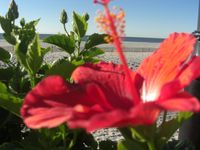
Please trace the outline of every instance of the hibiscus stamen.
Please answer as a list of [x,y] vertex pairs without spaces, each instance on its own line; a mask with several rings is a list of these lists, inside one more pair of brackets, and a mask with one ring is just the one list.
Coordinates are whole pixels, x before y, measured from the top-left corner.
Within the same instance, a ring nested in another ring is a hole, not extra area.
[[[126,59],[123,53],[121,37],[124,36],[124,32],[125,24],[124,18],[125,14],[123,10],[121,9],[119,9],[118,13],[111,13],[109,8],[108,6],[108,2],[109,4],[110,0],[96,0],[93,2],[103,5],[104,7],[105,14],[101,12],[99,12],[99,16],[96,19],[97,23],[99,23],[99,27],[106,32],[109,36],[108,38],[107,36],[108,41],[113,43],[119,55],[119,57],[124,68],[125,73],[128,81],[129,86],[131,91],[132,97],[134,104],[136,104],[140,102],[140,99],[136,88],[131,84],[134,84],[131,77],[130,71],[127,64]],[[115,10],[117,9],[115,8],[114,8]]]

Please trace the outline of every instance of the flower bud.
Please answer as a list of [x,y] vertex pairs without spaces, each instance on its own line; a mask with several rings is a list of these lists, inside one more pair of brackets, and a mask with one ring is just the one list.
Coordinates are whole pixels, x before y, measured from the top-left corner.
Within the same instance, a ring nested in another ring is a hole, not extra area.
[[15,2],[16,1],[12,0],[10,4],[9,9],[6,15],[6,17],[12,21],[13,21],[19,17],[18,8],[18,7]]
[[66,24],[68,21],[68,17],[66,11],[63,9],[62,13],[61,11],[60,21],[62,24]]
[[20,24],[22,27],[25,26],[25,19],[23,17],[20,21]]
[[86,21],[90,20],[89,19],[89,14],[87,13],[86,12],[83,16]]

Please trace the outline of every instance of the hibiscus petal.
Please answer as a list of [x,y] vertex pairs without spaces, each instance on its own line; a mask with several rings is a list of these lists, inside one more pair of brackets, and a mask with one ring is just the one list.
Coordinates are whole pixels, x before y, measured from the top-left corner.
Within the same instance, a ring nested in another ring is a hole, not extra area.
[[130,126],[145,125],[149,125],[155,123],[160,113],[160,108],[156,105],[153,103],[147,103],[143,104],[141,103],[129,110],[116,109],[111,111],[98,114],[96,114],[89,119],[88,120],[84,119],[81,120],[81,119],[78,120],[76,119],[68,121],[68,123],[69,127],[74,128],[84,128],[89,132],[99,129],[103,128],[112,127],[119,127]]
[[[114,110],[109,112],[107,112],[96,114],[89,119],[79,119],[69,120],[68,123],[69,127],[72,128],[83,128],[87,130],[89,132],[91,132],[98,129],[110,127],[117,127],[116,124],[117,122],[121,122],[122,120],[126,120],[126,119],[130,113],[127,111],[122,110],[118,109]],[[126,121],[126,125],[128,124]],[[121,126],[123,125],[121,124],[120,124]]]
[[[57,101],[58,101],[60,100],[62,103],[62,99],[60,99],[58,100],[58,97],[57,96],[64,94],[62,93],[66,93],[69,91],[68,87],[63,79],[58,76],[51,76],[53,77],[49,77],[43,80],[30,92],[29,92],[25,98],[21,112],[22,116],[24,116],[28,115],[27,112],[27,111],[29,108],[30,107],[46,106],[45,101],[45,100],[49,101],[51,99],[57,99]],[[42,100],[40,99],[44,99],[44,101]]]
[[184,63],[192,52],[194,44],[196,40],[191,34],[181,33],[183,34],[173,33],[162,43],[159,49],[155,51],[152,55],[145,59],[141,65],[137,70],[141,75],[144,79],[142,94],[144,101],[151,101],[156,99],[162,94],[160,91],[163,86],[168,83],[176,79],[178,74],[179,74]]
[[66,107],[57,107],[53,108],[40,108],[30,109],[29,112],[32,115],[26,116],[25,115],[24,122],[29,128],[35,128],[35,129],[44,127],[49,128],[55,127],[65,122],[72,116],[72,109],[70,109]]
[[132,124],[144,125],[148,125],[152,124],[157,120],[161,110],[154,102],[149,102],[147,103],[142,103],[133,108],[131,112],[132,116],[131,117],[136,119],[134,119],[132,120]]
[[[118,65],[111,63],[99,62],[101,63],[95,64],[88,64],[79,67],[73,72],[72,77],[76,84],[94,83],[97,84],[104,94],[106,98],[107,101],[114,107],[120,108],[123,107],[129,108],[134,105],[133,104],[132,99],[132,95],[130,92],[129,84],[127,84],[127,79],[123,70],[124,70],[122,66],[123,65]],[[134,87],[134,82],[133,85]]]
[[182,71],[179,76],[179,78],[178,76],[181,86],[183,87],[187,86],[190,82],[191,84],[191,81],[199,77],[200,77],[200,57],[198,57],[194,56],[188,63]]
[[159,99],[163,99],[171,97],[182,89],[190,83],[195,79],[198,77],[200,77],[200,57],[198,57],[194,56],[187,64],[185,64],[184,68],[182,68],[176,78],[176,79],[164,85],[161,90],[162,95],[160,95]]
[[[77,109],[77,105],[81,104],[81,105],[89,107],[94,105],[97,104],[93,101],[89,99],[94,97],[91,92],[91,96],[87,95],[87,87],[80,85],[79,86],[75,85],[69,85],[62,77],[58,76],[51,76],[44,79],[38,84],[36,86],[33,90],[28,93],[24,100],[23,106],[22,106],[21,110],[21,114],[24,119],[24,121],[28,127],[34,128],[47,127],[53,127],[64,122],[73,117],[75,112],[80,111],[80,109]],[[103,108],[104,108],[104,104],[102,104]]]
[[23,106],[22,106],[21,110],[21,114],[24,119],[24,121],[28,127],[34,128],[47,127],[52,127],[57,126],[57,125],[62,123],[68,119],[71,115],[67,106],[68,104],[64,101],[65,99],[66,93],[70,92],[69,91],[69,86],[61,77],[57,76],[53,76],[45,79],[40,82],[33,90],[28,93],[24,100]]
[[[81,120],[85,120],[90,122],[90,119],[101,113],[106,113],[116,109],[107,102],[107,98],[105,94],[97,84],[93,83],[78,84],[74,85],[69,85],[62,77],[56,76],[51,76],[44,79],[38,84],[36,86],[33,90],[28,93],[24,100],[23,105],[21,109],[21,114],[24,119],[26,125],[31,128],[36,128],[47,127],[49,128],[54,127],[64,122],[67,122],[71,120],[75,120],[77,121]],[[123,104],[117,103],[122,111],[128,109]],[[105,120],[101,120],[102,124],[104,124]],[[118,96],[113,98],[118,99]],[[132,106],[128,105],[129,109]],[[93,126],[94,129],[98,127]],[[112,122],[112,119],[109,120]]]
[[174,96],[170,99],[165,100],[161,100],[156,102],[155,103],[163,109],[165,110],[174,111],[187,111],[196,112],[200,111],[200,104],[198,100],[199,99],[197,99],[186,92],[181,92],[183,93],[179,93],[175,96]]

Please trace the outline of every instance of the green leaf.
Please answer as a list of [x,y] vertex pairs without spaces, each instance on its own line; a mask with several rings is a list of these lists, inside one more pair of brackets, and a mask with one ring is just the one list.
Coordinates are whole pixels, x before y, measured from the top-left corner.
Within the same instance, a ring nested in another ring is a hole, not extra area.
[[45,63],[43,63],[39,71],[38,70],[38,74],[41,74],[42,76],[46,73],[44,72],[47,72],[47,69],[48,71],[51,66],[49,64]]
[[6,85],[1,82],[0,83],[0,93],[7,93],[7,89]]
[[28,66],[26,60],[26,54],[23,53],[20,48],[21,48],[20,45],[20,43],[18,43],[17,45],[16,43],[15,50],[16,48],[15,53],[17,57],[18,62],[20,62],[23,67],[27,70],[28,70]]
[[139,140],[140,141],[144,141],[142,142],[147,141],[153,140],[152,139],[155,135],[156,128],[156,124],[155,123],[151,125],[143,125],[137,126],[133,128],[130,128],[130,129],[132,133],[132,137],[135,139]]
[[71,62],[73,65],[78,66],[82,65],[86,62],[82,59],[80,60],[74,60]]
[[119,141],[117,146],[117,150],[147,150],[148,149],[145,143],[141,143],[133,140],[126,139],[126,140]]
[[6,50],[0,47],[0,61],[7,62],[5,63],[9,62],[10,58],[11,58],[11,54]]
[[22,100],[8,93],[6,85],[1,82],[0,83],[0,107],[4,108],[4,109],[8,110],[14,114],[18,116],[20,116],[20,109],[22,104]]
[[89,58],[94,57],[95,57],[99,55],[104,54],[104,51],[101,49],[96,47],[92,47],[94,48],[89,49],[86,51],[81,52],[81,54],[85,57],[91,57]]
[[163,150],[195,150],[195,148],[191,141],[185,141],[174,140],[167,142],[162,149]]
[[83,38],[81,37],[85,36],[87,30],[88,24],[86,20],[85,21],[85,17],[80,15],[75,12],[73,12],[73,23],[72,27],[73,25],[73,31],[80,37],[78,38]]
[[100,44],[104,44],[108,42],[105,41],[105,37],[109,35],[105,34],[101,34],[95,33],[93,34],[87,38],[87,40],[85,44],[85,49],[89,49]]
[[44,48],[41,47],[41,54],[43,57],[52,49],[50,47]]
[[[30,39],[28,39],[28,36],[26,40],[24,40],[26,37],[23,37],[23,39],[22,38],[19,44],[18,42],[18,49],[22,54],[26,55],[28,50],[28,47],[31,42],[29,41]],[[25,36],[26,32],[24,35]],[[33,40],[31,40],[31,41],[32,41]]]
[[0,146],[0,150],[22,150],[24,149],[16,148],[20,145],[13,143],[5,143],[1,145]]
[[105,140],[107,141],[101,141],[99,144],[99,146],[100,150],[116,150],[117,148],[117,143],[113,141],[109,140]]
[[16,43],[16,39],[12,33],[13,32],[9,33],[4,33],[3,36],[6,41],[12,45],[15,45]]
[[7,67],[9,68],[0,68],[0,81],[8,81],[12,78],[14,71],[12,67]]
[[92,58],[83,58],[84,62],[97,63],[101,60],[100,59]]
[[12,141],[8,143],[4,143],[4,144],[0,146],[0,150],[65,150],[67,149],[63,147],[65,146],[59,146],[62,145],[62,141],[61,140],[59,141],[60,143],[58,144],[51,139],[50,137],[45,137],[47,136],[39,132],[33,131],[31,132],[30,132],[22,139],[24,140],[18,140],[17,142],[13,141]]
[[17,27],[15,29],[15,35],[18,36],[19,41],[18,48],[21,52],[22,53],[26,55],[28,48],[28,47],[32,42],[34,39],[36,35],[36,31],[35,27],[39,21],[39,18],[38,20],[34,20],[27,23],[21,28]]
[[75,65],[65,60],[60,60],[56,62],[55,62],[51,68],[46,72],[46,76],[51,75],[59,75],[65,78],[70,78],[72,73],[76,67]]
[[175,132],[180,126],[179,121],[178,123],[176,119],[173,119],[164,123],[160,126],[158,132],[159,130],[158,134],[157,132],[158,142],[160,145],[163,144],[168,141]]
[[42,64],[43,58],[39,41],[39,37],[40,36],[36,35],[33,41],[28,50],[26,59],[28,68],[30,73],[33,75],[35,75],[40,68]]
[[177,121],[181,124],[186,120],[190,118],[193,114],[192,112],[179,112],[177,117]]
[[0,22],[1,26],[5,33],[10,34],[11,33],[13,28],[12,27],[11,21],[8,19],[1,16],[0,17]]
[[158,138],[158,142],[161,144],[163,144],[168,141],[177,130],[179,128],[180,128],[183,122],[191,117],[192,113],[190,112],[180,112],[177,117],[169,121],[167,121],[161,124],[158,128],[157,136]]
[[55,45],[62,49],[64,51],[65,51],[70,54],[74,52],[75,44],[75,42],[72,36],[69,37],[63,34],[57,34],[59,35],[55,35],[45,38],[43,41],[47,43]]
[[25,24],[25,28],[28,28],[26,29],[31,28],[35,28],[35,26],[39,23],[40,19],[41,18],[34,20],[29,22]]
[[8,94],[0,93],[0,107],[1,107],[11,112],[17,116],[21,117],[20,116],[20,109],[22,105],[22,99],[20,99],[16,97],[12,96]]

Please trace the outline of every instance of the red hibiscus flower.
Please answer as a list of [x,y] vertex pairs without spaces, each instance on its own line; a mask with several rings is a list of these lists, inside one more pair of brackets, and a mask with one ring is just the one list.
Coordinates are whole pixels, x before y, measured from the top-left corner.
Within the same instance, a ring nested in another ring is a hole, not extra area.
[[31,128],[51,127],[55,127],[62,123],[67,122],[68,126],[72,128],[84,128],[88,131],[92,131],[100,128],[113,127],[118,127],[132,125],[142,125],[151,124],[155,122],[161,110],[182,111],[199,111],[200,107],[198,100],[182,90],[186,86],[194,79],[200,75],[200,58],[195,56],[187,62],[187,60],[193,49],[195,39],[192,35],[184,33],[181,34],[175,33],[170,35],[153,54],[144,60],[140,67],[136,71],[132,71],[126,68],[131,78],[131,81],[128,77],[123,66],[110,63],[101,62],[97,64],[87,64],[79,67],[72,73],[73,84],[68,83],[62,78],[58,76],[51,76],[44,79],[31,91],[26,96],[21,110],[21,114],[26,125]]

